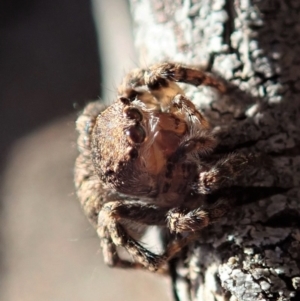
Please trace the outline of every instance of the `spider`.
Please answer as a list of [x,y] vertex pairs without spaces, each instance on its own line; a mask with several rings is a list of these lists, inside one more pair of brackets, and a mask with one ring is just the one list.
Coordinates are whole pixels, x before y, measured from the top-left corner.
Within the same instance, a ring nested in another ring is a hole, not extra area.
[[[208,122],[187,97],[176,82],[181,82],[197,86],[204,85],[216,88],[219,92],[224,93],[225,89],[222,83],[201,70],[173,63],[160,63],[145,69],[136,69],[127,74],[119,88],[117,100],[110,106],[106,108],[98,102],[89,103],[77,120],[79,154],[75,166],[75,184],[78,197],[85,213],[96,229],[101,242],[104,260],[108,265],[120,267],[145,267],[152,271],[160,269],[188,243],[196,239],[200,230],[228,213],[232,206],[229,199],[221,198],[214,202],[210,202],[207,196],[225,187],[231,186],[237,176],[241,174],[250,160],[245,154],[230,154],[220,158],[212,155],[217,144]],[[155,254],[144,246],[139,240],[146,227],[155,225],[165,228],[171,234],[163,254]],[[121,258],[116,250],[118,246],[124,247],[133,258],[134,263]]]

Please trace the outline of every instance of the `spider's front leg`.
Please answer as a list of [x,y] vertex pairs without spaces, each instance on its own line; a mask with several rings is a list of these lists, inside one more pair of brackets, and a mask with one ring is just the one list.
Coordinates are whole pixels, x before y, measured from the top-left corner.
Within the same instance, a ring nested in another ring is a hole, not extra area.
[[[223,188],[233,186],[244,173],[248,173],[254,166],[262,166],[261,157],[253,154],[235,153],[227,156],[213,163],[208,163],[211,165],[206,170],[199,173],[197,180],[192,186],[195,191],[202,194],[211,194]],[[175,208],[169,211],[167,218],[168,226],[171,232],[181,233],[186,232],[197,232],[211,223],[215,222],[231,210],[234,199],[220,199],[214,204],[206,208],[199,208],[192,210],[184,208]]]
[[230,201],[224,199],[219,201],[214,205],[208,208],[199,208],[192,210],[188,209],[184,207],[175,208],[170,210],[167,215],[167,223],[169,228],[171,232],[177,233],[190,232],[198,232],[210,224],[215,222],[225,215],[231,208]]
[[212,223],[218,221],[222,217],[228,213],[231,207],[228,200],[223,199],[213,206],[209,208],[199,208],[192,210],[182,207],[175,208],[170,210],[167,215],[167,225],[170,231],[177,234],[177,238],[171,241],[168,245],[164,255],[168,260],[175,256],[180,250],[188,244],[198,239],[202,229]]
[[146,70],[137,68],[128,73],[124,78],[121,84],[118,88],[118,96],[121,101],[125,104],[129,104],[132,101],[141,93],[137,89],[140,87],[145,85],[144,74],[145,76],[145,71]]
[[213,192],[223,188],[232,186],[237,184],[237,182],[243,174],[251,172],[253,169],[253,167],[260,166],[270,166],[268,159],[260,155],[240,153],[233,153],[221,159],[216,162],[208,164],[209,168],[206,170],[199,173],[197,181],[194,188],[201,194],[209,194]]
[[[105,204],[99,215],[99,224],[97,232],[101,239],[103,252],[106,263],[116,266],[128,268],[129,267],[139,267],[143,266],[152,271],[160,270],[166,262],[176,255],[180,250],[190,242],[196,239],[201,229],[210,223],[215,221],[225,214],[228,208],[225,204],[219,205],[211,209],[205,211],[200,209],[189,211],[183,208],[177,208],[169,210],[165,209],[149,204],[138,203],[131,201],[113,201]],[[145,225],[152,225],[167,226],[171,232],[178,233],[177,237],[169,242],[164,253],[160,255],[155,254],[145,248],[128,234],[125,227],[130,226],[130,222],[134,222]],[[116,250],[116,246],[122,246],[129,252],[138,263],[130,263],[119,258]],[[127,220],[126,226],[123,227],[122,220]],[[180,236],[184,232],[189,232],[188,235]]]
[[163,79],[166,79],[170,81],[187,83],[196,86],[202,85],[211,86],[217,89],[222,93],[224,93],[226,89],[223,83],[218,80],[202,70],[190,67],[185,66],[181,64],[169,63],[161,63],[151,66],[145,75],[145,81],[150,89],[155,89],[160,85],[164,85]]
[[[242,174],[247,173],[254,166],[261,162],[261,157],[252,154],[236,153],[235,154],[231,154],[215,162],[205,162],[205,158],[201,159],[201,164],[204,171],[200,171],[195,183],[192,184],[191,188],[195,191],[202,194],[210,194],[226,187],[233,186]],[[234,200],[230,199],[222,198],[212,205],[198,208],[191,210],[184,207],[175,208],[170,210],[167,215],[167,223],[170,231],[181,234],[184,233],[191,233],[185,238],[186,242],[180,241],[181,245],[195,240],[201,229],[217,221],[225,215],[231,210]]]
[[130,268],[134,268],[134,269],[144,267],[139,263],[133,262],[122,259],[119,257],[116,246],[112,240],[110,232],[109,232],[107,227],[104,227],[100,229],[100,227],[99,227],[97,232],[100,239],[100,244],[105,264],[106,264],[111,267],[117,267],[125,269]]
[[[166,210],[162,210],[161,208],[149,204],[139,203],[132,201],[125,201],[114,201],[105,203],[99,214],[98,225],[97,232],[101,240],[101,244],[105,260],[110,266],[129,267],[138,267],[142,265],[150,270],[155,271],[159,269],[167,259],[164,255],[157,255],[149,251],[128,234],[127,228],[130,228],[131,224],[135,228],[142,224],[145,225],[165,225],[165,218]],[[116,246],[123,246],[138,263],[134,263],[132,264],[119,258],[116,250]]]

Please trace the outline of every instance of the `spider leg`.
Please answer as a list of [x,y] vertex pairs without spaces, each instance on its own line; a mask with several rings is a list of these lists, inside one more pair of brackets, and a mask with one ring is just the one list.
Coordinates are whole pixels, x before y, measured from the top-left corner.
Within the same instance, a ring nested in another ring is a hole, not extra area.
[[[152,271],[156,271],[162,267],[164,263],[173,257],[185,246],[189,243],[197,239],[200,230],[209,224],[216,221],[228,212],[229,208],[229,204],[219,204],[213,208],[207,209],[197,209],[189,211],[187,208],[176,208],[168,211],[167,217],[167,221],[170,231],[179,234],[186,232],[190,232],[185,237],[179,236],[175,239],[170,241],[167,246],[166,250],[163,255],[158,255],[154,254],[145,248],[131,237],[128,234],[124,228],[117,220],[120,216],[116,217],[117,212],[121,213],[122,217],[133,218],[139,218],[138,211],[138,206],[131,207],[134,213],[127,217],[124,210],[130,209],[120,203],[120,207],[111,203],[105,210],[109,215],[111,211],[114,217],[105,217],[107,221],[106,227],[100,226],[97,232],[101,239],[101,245],[105,262],[111,266],[126,268],[138,268],[145,267]],[[116,246],[122,246],[139,262],[133,263],[119,258],[116,250]],[[159,223],[163,222],[152,217],[148,218],[142,214],[142,218],[139,222],[151,225],[155,222]],[[153,207],[149,212],[153,214]],[[111,206],[115,208],[112,210]]]
[[176,116],[180,117],[187,120],[190,124],[191,127],[195,123],[196,123],[198,127],[200,122],[201,128],[202,130],[206,130],[209,129],[209,124],[207,120],[204,117],[198,110],[191,100],[190,100],[185,96],[181,94],[178,94],[172,99],[169,110],[171,114],[172,113]]
[[144,77],[145,71],[144,69],[134,69],[129,73],[125,76],[121,84],[118,89],[118,95],[120,100],[125,103],[128,104],[133,100],[134,100],[137,95],[139,95],[139,91],[135,90],[138,88],[145,85]]
[[216,143],[215,139],[211,135],[200,132],[192,137],[183,141],[179,146],[177,152],[178,153],[184,154],[191,153],[195,153],[203,155],[206,155],[212,152],[216,145]]
[[125,219],[131,220],[144,225],[152,225],[165,226],[165,216],[169,209],[164,209],[155,205],[146,203],[140,203],[136,201],[130,201],[122,200],[120,201],[114,201],[104,204],[103,210],[108,212],[110,216],[116,219],[116,220]]
[[234,185],[237,179],[245,173],[250,171],[252,167],[258,164],[262,165],[265,163],[260,161],[263,159],[259,157],[252,154],[237,153],[233,153],[221,159],[215,163],[207,170],[200,173],[196,184],[196,188],[197,192],[204,194],[209,194],[217,190]]
[[170,210],[167,215],[167,223],[169,228],[171,232],[179,233],[188,232],[197,232],[212,223],[215,222],[225,215],[230,209],[231,205],[229,200],[221,200],[223,201],[218,201],[215,205],[209,208],[199,208],[192,210],[183,207],[175,208]]
[[[114,250],[116,245],[122,246],[139,262],[131,264],[119,258],[116,252],[114,252],[114,265],[121,267],[139,267],[143,266],[153,271],[159,270],[163,272],[162,268],[163,264],[173,257],[185,246],[197,238],[201,229],[225,214],[225,210],[229,206],[225,205],[219,205],[212,209],[206,211],[198,209],[187,212],[187,209],[182,208],[178,208],[170,210],[163,210],[153,205],[140,204],[129,201],[116,201],[105,204],[105,210],[110,216],[107,226],[108,231],[106,239],[110,239],[112,245],[108,246]],[[158,255],[154,254],[145,248],[132,238],[128,234],[122,225],[117,221],[123,218],[133,220],[145,225],[165,225],[167,220],[168,226],[171,231],[176,233],[187,232],[193,232],[184,237],[179,236],[168,243],[166,250],[163,255]],[[106,260],[109,265],[111,261],[112,252],[106,252],[107,246],[103,249],[104,257],[110,259],[110,261]],[[103,231],[103,227],[99,227],[98,233],[100,237]],[[190,219],[194,219],[193,223]]]
[[[144,267],[140,263],[128,261],[120,258],[117,251],[116,246],[113,242],[107,229],[106,229],[101,233],[102,237],[100,237],[100,244],[102,251],[105,264],[106,264],[111,267],[117,267],[125,269],[130,268],[134,268],[134,269],[138,268],[142,268]],[[99,235],[99,230],[98,233]]]
[[190,243],[194,241],[196,241],[200,234],[200,231],[196,231],[192,233],[190,233],[184,237],[177,234],[178,237],[170,242],[167,246],[166,250],[164,254],[167,261],[168,261],[174,257],[178,253],[186,246]]
[[215,222],[223,216],[230,210],[231,206],[229,200],[223,200],[212,207],[203,209],[199,208],[192,210],[185,208],[175,208],[169,211],[167,217],[167,221],[169,230],[177,234],[177,238],[171,241],[168,245],[164,254],[168,261],[173,257],[184,247],[188,244],[198,239],[199,236],[202,229],[211,223]]
[[105,203],[99,214],[98,224],[98,228],[97,232],[102,242],[102,250],[108,264],[120,266],[124,265],[128,267],[131,265],[119,259],[114,246],[123,246],[134,258],[138,262],[137,266],[141,265],[148,268],[149,270],[154,271],[158,270],[166,260],[165,255],[157,255],[148,250],[129,235],[122,224],[122,219],[134,220],[137,223],[150,225],[165,224],[165,215],[152,205],[147,206],[147,204],[138,204],[136,205],[129,201],[116,201],[112,202]]
[[176,152],[171,160],[177,161],[184,157],[188,153],[192,152],[205,155],[211,152],[215,147],[217,143],[215,137],[211,133],[210,127],[208,122],[189,99],[183,95],[176,95],[172,101],[170,107],[169,111],[177,117],[182,120],[186,120],[187,125],[190,129],[191,134],[185,136],[178,147]]
[[187,83],[196,86],[202,85],[211,86],[215,88],[221,92],[225,92],[225,88],[224,84],[217,79],[211,76],[207,73],[202,70],[190,67],[185,66],[181,64],[169,63],[162,63],[151,66],[148,71],[148,75],[146,75],[146,81],[149,87],[149,88],[157,86],[157,83],[164,84],[163,78],[171,81]]

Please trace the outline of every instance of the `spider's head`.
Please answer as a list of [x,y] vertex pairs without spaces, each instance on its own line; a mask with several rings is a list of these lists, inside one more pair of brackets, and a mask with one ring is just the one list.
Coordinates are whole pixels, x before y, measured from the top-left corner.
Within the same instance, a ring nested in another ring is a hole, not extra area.
[[107,185],[121,193],[136,195],[149,195],[154,194],[157,186],[157,176],[165,166],[168,158],[176,151],[180,142],[187,131],[187,126],[185,122],[171,113],[162,112],[160,108],[153,103],[146,103],[137,99],[130,102],[121,98],[109,107],[98,116],[92,135],[92,144],[93,160],[96,171],[101,180]]

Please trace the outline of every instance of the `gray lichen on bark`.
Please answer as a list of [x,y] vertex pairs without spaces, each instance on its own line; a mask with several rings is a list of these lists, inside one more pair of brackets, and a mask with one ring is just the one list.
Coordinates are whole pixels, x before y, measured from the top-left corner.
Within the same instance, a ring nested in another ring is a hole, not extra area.
[[278,300],[300,300],[300,188],[300,67],[300,2],[296,0],[232,1],[226,0],[131,0],[132,13],[136,31],[136,45],[140,53],[140,61],[148,65],[160,61],[175,61],[199,66],[220,76],[227,84],[228,92],[222,96],[208,88],[195,88],[187,87],[187,93],[209,119],[219,140],[218,152],[244,151],[262,154],[273,161],[269,168],[262,168],[264,162],[250,173],[246,173],[239,184],[243,187],[240,193],[241,203],[237,202],[238,207],[217,223],[204,230],[196,243],[189,246],[179,259],[174,260],[173,267],[174,289],[179,300]]

